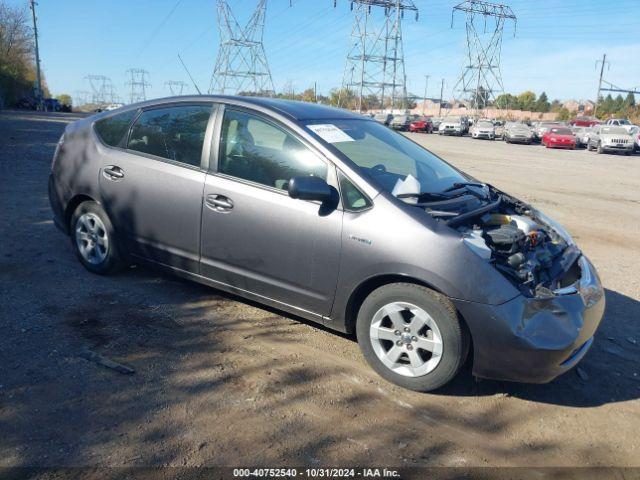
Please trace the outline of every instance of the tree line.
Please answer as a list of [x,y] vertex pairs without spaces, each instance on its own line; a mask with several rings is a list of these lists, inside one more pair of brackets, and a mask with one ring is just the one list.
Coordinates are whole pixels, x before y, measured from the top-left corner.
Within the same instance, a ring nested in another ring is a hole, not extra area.
[[[4,0],[0,0],[0,105],[14,105],[25,97],[33,97],[36,76],[34,54],[34,35],[30,23],[29,10],[25,7],[11,7]],[[45,96],[48,96],[48,90],[43,80],[43,88]]]

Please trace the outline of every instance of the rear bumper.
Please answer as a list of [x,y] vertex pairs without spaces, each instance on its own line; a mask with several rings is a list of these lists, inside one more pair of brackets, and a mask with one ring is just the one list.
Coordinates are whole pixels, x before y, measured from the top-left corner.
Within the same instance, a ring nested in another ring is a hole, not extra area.
[[603,316],[605,305],[604,292],[596,271],[589,261],[584,256],[579,259],[582,274],[573,291],[569,289],[561,295],[548,299],[527,298],[520,296],[501,305],[494,306],[454,300],[457,307],[465,319],[471,331],[474,348],[474,375],[485,378],[531,383],[546,383],[574,367],[585,355],[593,343],[593,338]]

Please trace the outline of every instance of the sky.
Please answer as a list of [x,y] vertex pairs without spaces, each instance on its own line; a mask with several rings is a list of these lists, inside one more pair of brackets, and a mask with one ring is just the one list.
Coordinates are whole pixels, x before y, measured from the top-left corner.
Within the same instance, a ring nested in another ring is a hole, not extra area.
[[[127,99],[126,69],[143,68],[149,72],[149,98],[168,96],[167,80],[180,80],[190,83],[183,93],[196,92],[178,59],[179,53],[202,91],[208,90],[218,48],[218,35],[215,0],[38,0],[37,8],[42,66],[52,95],[91,90],[85,76],[94,74],[110,77],[119,95]],[[545,91],[551,99],[592,99],[596,95],[598,76],[596,62],[606,52],[608,62],[604,79],[625,88],[640,87],[640,0],[506,0],[518,17],[517,26],[506,24],[503,42],[501,68],[505,91],[516,94],[529,89],[537,93]],[[352,42],[350,36],[353,17],[348,0],[324,0],[283,0],[269,0],[263,41],[277,91],[289,85],[299,92],[317,83],[318,91],[324,94],[341,85],[346,55]],[[441,78],[445,80],[444,98],[450,98],[461,71],[466,47],[464,17],[459,12],[451,25],[453,6],[463,0],[413,0],[420,11],[419,20],[407,13],[403,25],[403,32],[408,91],[419,96],[424,95],[425,75],[430,75],[427,96],[438,98]],[[248,19],[258,0],[228,0],[235,14],[242,23]],[[5,0],[8,4],[27,7],[28,0]]]

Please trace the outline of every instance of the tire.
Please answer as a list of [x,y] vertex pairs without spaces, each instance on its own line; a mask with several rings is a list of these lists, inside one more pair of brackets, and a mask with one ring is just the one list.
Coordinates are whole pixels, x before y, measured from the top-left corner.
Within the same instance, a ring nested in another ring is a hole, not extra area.
[[71,242],[78,258],[84,267],[92,273],[103,275],[111,274],[122,268],[123,264],[118,249],[116,236],[111,222],[107,214],[99,204],[93,201],[87,201],[80,204],[73,213],[70,225],[70,232]]
[[604,151],[600,142],[598,142],[596,149],[597,154],[603,154],[604,152]]
[[[435,291],[419,285],[403,283],[394,283],[380,287],[372,292],[365,300],[359,310],[356,327],[358,342],[365,358],[371,367],[383,378],[397,385],[414,391],[427,392],[442,387],[454,378],[464,363],[469,350],[469,334],[461,322],[454,307],[448,299]],[[424,349],[428,345],[432,350]],[[377,337],[381,334],[387,338]]]

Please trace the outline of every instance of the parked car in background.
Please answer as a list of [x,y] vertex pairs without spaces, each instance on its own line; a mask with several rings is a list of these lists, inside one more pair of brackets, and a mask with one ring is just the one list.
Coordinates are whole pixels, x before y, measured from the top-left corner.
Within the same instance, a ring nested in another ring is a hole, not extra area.
[[554,148],[575,149],[576,145],[576,139],[570,128],[563,126],[551,126],[544,134],[541,140],[541,144],[547,148]]
[[601,121],[594,117],[582,116],[578,116],[573,119],[569,122],[571,126],[580,127],[592,127],[598,125],[602,123]]
[[412,115],[403,114],[405,115],[398,115],[393,118],[390,123],[390,127],[395,130],[402,131],[408,131],[410,127],[411,122],[416,118]]
[[496,133],[494,124],[491,120],[481,119],[474,123],[470,130],[471,137],[475,139],[485,139],[494,140],[496,136]]
[[443,118],[438,130],[439,135],[451,135],[464,136],[466,129],[465,120],[460,116],[447,116]]
[[[265,98],[198,95],[150,101],[81,119],[67,126],[55,150],[49,180],[49,197],[55,224],[69,236],[70,245],[81,264],[91,273],[107,275],[135,260],[355,336],[366,360],[383,378],[407,388],[423,392],[439,388],[454,378],[471,355],[473,376],[539,383],[546,383],[577,365],[592,345],[605,308],[605,292],[595,269],[563,227],[538,209],[464,173],[402,135],[355,113],[314,104]],[[277,351],[288,361],[287,338]]]
[[523,123],[514,122],[506,123],[503,137],[506,143],[516,143],[531,144],[533,140],[533,132],[530,127]]
[[545,134],[550,128],[560,126],[560,122],[554,122],[549,121],[547,122],[539,122],[534,130],[534,140],[541,141]]
[[624,126],[604,125],[600,125],[594,128],[594,132],[590,137],[587,146],[588,151],[595,150],[600,154],[610,152],[615,152],[622,153],[629,155],[634,151],[636,138]]
[[635,126],[630,130],[630,134],[634,137],[635,141],[635,144],[634,151],[640,151],[640,127],[636,126]]
[[373,119],[377,122],[382,124],[386,126],[389,126],[394,117],[393,116],[392,114],[386,113],[380,113],[375,115],[374,115]]
[[434,129],[433,123],[429,117],[419,117],[410,123],[409,128],[410,132],[416,132],[433,133]]
[[609,119],[602,125],[611,126],[619,126],[625,128],[629,132],[631,128],[635,126],[635,125],[631,123],[628,119]]
[[442,118],[440,117],[431,117],[431,121],[433,126],[433,131],[438,131],[441,123],[442,122]]
[[589,135],[592,130],[592,127],[580,126],[572,126],[571,130],[576,138],[576,148],[582,148],[586,147],[589,139]]
[[43,107],[45,111],[50,112],[60,112],[62,109],[61,105],[58,99],[52,98],[47,98],[43,99]]

